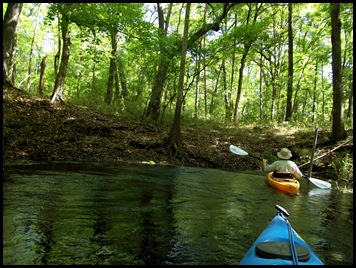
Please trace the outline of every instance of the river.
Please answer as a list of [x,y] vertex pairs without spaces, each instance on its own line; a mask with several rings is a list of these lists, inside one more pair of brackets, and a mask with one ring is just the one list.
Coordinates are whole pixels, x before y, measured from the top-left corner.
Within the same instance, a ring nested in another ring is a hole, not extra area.
[[277,212],[275,205],[280,205],[288,211],[291,225],[309,245],[323,262],[328,265],[353,264],[353,193],[340,193],[337,189],[326,190],[317,188],[306,179],[301,179],[301,195],[290,196],[268,186],[260,172],[233,172],[216,169],[109,163],[83,163],[68,162],[62,163],[8,164],[3,167],[3,265],[25,264],[36,265],[61,264],[119,264],[123,265],[158,264],[170,265],[181,264],[197,264],[226,265],[238,264],[246,252]]

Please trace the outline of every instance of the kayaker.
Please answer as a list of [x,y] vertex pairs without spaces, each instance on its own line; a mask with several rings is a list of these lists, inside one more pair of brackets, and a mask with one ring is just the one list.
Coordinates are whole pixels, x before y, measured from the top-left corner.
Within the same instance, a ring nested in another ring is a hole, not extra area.
[[273,177],[282,178],[293,178],[300,179],[303,175],[302,173],[296,164],[291,160],[292,154],[290,150],[286,148],[282,148],[278,153],[277,151],[277,156],[281,159],[276,161],[269,165],[267,165],[267,161],[266,159],[262,159],[264,171],[268,173],[269,172],[273,171]]

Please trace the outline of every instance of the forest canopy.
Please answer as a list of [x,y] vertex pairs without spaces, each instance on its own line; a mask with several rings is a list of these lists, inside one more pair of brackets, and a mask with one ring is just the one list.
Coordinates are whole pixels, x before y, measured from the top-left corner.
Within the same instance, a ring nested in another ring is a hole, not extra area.
[[[204,3],[193,3],[190,8],[190,15],[185,64],[181,119],[185,122],[222,122],[226,125],[292,123],[302,125],[331,126],[333,109],[332,40],[331,3],[240,3],[236,4]],[[8,79],[17,87],[23,88],[31,94],[66,103],[80,104],[133,118],[145,118],[164,123],[172,124],[177,99],[183,37],[185,8],[185,3],[156,4],[124,3],[23,3],[15,35],[14,50],[10,57]],[[342,92],[342,108],[346,124],[351,125],[353,109],[353,3],[339,3]],[[3,2],[3,22],[9,4]]]

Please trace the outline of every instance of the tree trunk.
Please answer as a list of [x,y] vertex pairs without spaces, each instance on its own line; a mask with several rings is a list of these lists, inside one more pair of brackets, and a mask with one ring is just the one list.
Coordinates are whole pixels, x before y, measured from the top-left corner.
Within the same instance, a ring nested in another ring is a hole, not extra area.
[[312,90],[313,94],[312,111],[312,123],[316,122],[315,121],[316,107],[316,99],[317,93],[316,95],[317,89],[317,85],[318,69],[318,61],[316,58],[315,69],[314,81],[313,92]]
[[[226,116],[229,116],[229,118],[225,118],[229,121],[227,122],[231,122],[233,117],[234,107],[233,97],[234,87],[234,81],[235,69],[236,55],[236,51],[237,50],[233,49],[231,65],[231,75],[230,86],[228,94],[227,94],[225,102],[226,102]],[[235,21],[233,24],[233,25],[236,30],[237,26],[236,24],[237,18],[237,14],[236,11],[234,15],[235,17]],[[237,47],[237,43],[235,38],[233,41],[233,47],[235,48]]]
[[352,120],[353,103],[353,80],[351,77],[350,82],[350,94],[348,100],[348,107],[346,117],[351,119]]
[[288,7],[289,11],[288,16],[288,82],[287,91],[286,108],[285,121],[288,122],[292,117],[292,111],[293,113],[292,105],[293,85],[293,38],[292,17],[292,3],[288,3]]
[[238,81],[238,85],[236,97],[234,111],[233,116],[233,120],[235,125],[238,125],[238,113],[239,103],[241,98],[242,88],[243,76],[243,72],[245,65],[245,61],[247,54],[248,49],[243,55],[240,62],[239,76]]
[[14,39],[12,47],[12,53],[9,62],[8,71],[9,69],[8,77],[11,81],[11,82],[14,86],[16,83],[16,71],[17,73],[16,65],[17,67],[15,57],[16,53],[17,41],[18,37],[17,32],[14,37]]
[[224,59],[222,74],[222,81],[224,95],[225,109],[225,122],[231,122],[233,111],[232,101],[232,97],[230,87],[228,90],[227,80],[226,67],[226,63]]
[[107,90],[106,94],[105,101],[108,105],[112,102],[113,98],[113,87],[115,74],[117,69],[116,65],[117,57],[117,31],[115,28],[111,33],[111,43],[112,47],[110,61],[109,74],[108,79]]
[[[116,72],[115,73],[114,77],[115,83],[115,87],[114,100],[112,101],[117,102],[119,101],[121,97],[120,94],[120,79],[118,74],[119,70]],[[120,66],[117,66],[117,69],[120,69]]]
[[[251,40],[244,44],[244,51],[240,61],[240,65],[238,83],[237,93],[236,98],[233,116],[233,120],[235,125],[238,125],[238,109],[242,91],[243,73],[246,62],[246,59],[249,51],[253,42],[253,40]],[[254,9],[254,14],[252,19],[254,24],[257,20],[257,16],[258,18],[259,11],[262,5],[257,4],[255,11]],[[250,18],[252,13],[252,9],[253,5],[249,6],[249,10],[246,24],[249,25]]]
[[93,31],[93,46],[92,51],[93,49],[93,54],[94,58],[93,59],[92,72],[92,73],[91,90],[93,94],[95,91],[95,78],[96,66],[96,62],[97,54],[96,56],[97,51],[96,47],[97,43],[96,41],[97,37],[96,35],[96,31]]
[[108,104],[108,105],[112,102],[113,98],[113,91],[114,75],[116,67],[115,60],[116,59],[110,58],[109,72],[108,77],[107,89],[105,99],[106,104]]
[[68,33],[69,22],[67,18],[63,14],[62,19],[61,27],[62,31],[62,36],[63,42],[62,55],[59,70],[56,79],[54,88],[53,93],[51,97],[51,103],[58,101],[63,102],[62,95],[64,83],[66,76],[67,67],[70,54],[70,44],[71,44],[70,40],[69,31]]
[[39,16],[40,15],[41,3],[39,3],[38,6],[37,15],[35,23],[34,31],[33,36],[31,42],[29,58],[28,69],[28,79],[26,85],[28,91],[31,85],[31,79],[30,79],[32,71],[32,61],[33,51],[34,41],[35,41],[38,24]]
[[[321,79],[321,83],[322,95],[322,121],[326,120],[325,119],[325,96],[324,83],[324,79]],[[321,77],[325,76],[323,74],[323,65],[322,63],[321,70]]]
[[263,58],[261,54],[260,59],[260,66],[259,70],[260,74],[259,89],[259,118],[261,122],[262,120],[263,116],[263,104],[262,91],[262,87],[263,71]]
[[81,86],[82,74],[79,70],[78,72],[77,79],[77,96],[79,99],[81,91]]
[[3,82],[11,83],[11,76],[12,70],[8,69],[12,65],[10,61],[13,61],[13,51],[15,51],[13,44],[15,39],[17,27],[23,4],[24,3],[8,3],[8,4],[3,20]]
[[39,87],[39,93],[42,97],[44,90],[44,82],[46,66],[46,62],[47,56],[43,57],[43,58],[41,62],[40,78]]
[[223,62],[220,66],[216,80],[213,94],[212,95],[210,104],[209,113],[211,115],[213,115],[215,107],[215,97],[217,94],[218,88],[220,77],[222,70],[223,66]]
[[163,87],[166,77],[169,66],[169,60],[166,59],[166,56],[162,55],[161,58],[156,77],[150,100],[146,114],[146,117],[148,117],[156,121],[158,120],[160,114],[161,96],[162,98]]
[[[166,77],[169,66],[169,63],[171,59],[163,45],[160,38],[160,54],[161,54],[159,63],[158,70],[149,103],[146,113],[146,117],[148,117],[156,121],[158,120],[160,114],[161,96],[162,98],[163,87]],[[167,35],[167,27],[165,27],[165,23],[163,11],[159,3],[157,3],[157,7],[159,23],[159,28],[161,31],[164,39]],[[170,21],[165,21],[167,25]]]
[[171,130],[169,138],[170,148],[177,152],[181,152],[181,137],[180,128],[181,110],[183,95],[184,78],[185,66],[186,56],[188,36],[189,25],[190,7],[191,3],[186,3],[186,8],[184,30],[184,31],[181,56],[180,73],[177,98],[176,105],[174,120]]
[[[204,74],[203,72],[204,79],[203,77],[204,83],[204,118],[206,119],[208,118],[208,114],[207,93],[207,68],[204,68]],[[205,4],[204,13],[204,23],[206,23],[207,5],[208,4]],[[205,52],[206,46],[206,39],[204,35],[203,40],[203,49]],[[203,58],[203,65],[206,66],[206,56],[204,53]]]
[[119,74],[119,79],[122,91],[121,94],[123,99],[125,99],[127,98],[129,93],[128,90],[127,79],[125,74],[124,63],[123,65],[121,61],[120,63]]
[[194,119],[198,119],[199,115],[200,93],[200,74],[201,58],[202,54],[201,56],[202,45],[200,41],[198,48],[198,50],[196,60],[196,71],[197,75],[195,95],[194,112]]
[[270,120],[272,121],[274,120],[274,116],[276,108],[277,94],[276,83],[274,78],[272,78],[272,98],[271,109]]
[[340,10],[340,3],[330,3],[331,11],[331,33],[332,55],[332,68],[333,96],[332,121],[332,131],[330,139],[330,143],[335,143],[347,137],[347,135],[344,126],[343,99],[342,81],[341,58],[341,39],[340,35],[341,29],[341,22],[339,18]]
[[61,30],[60,17],[59,13],[57,14],[58,24],[58,49],[54,59],[54,70],[56,77],[58,73],[58,67],[59,65],[61,52],[62,46]]

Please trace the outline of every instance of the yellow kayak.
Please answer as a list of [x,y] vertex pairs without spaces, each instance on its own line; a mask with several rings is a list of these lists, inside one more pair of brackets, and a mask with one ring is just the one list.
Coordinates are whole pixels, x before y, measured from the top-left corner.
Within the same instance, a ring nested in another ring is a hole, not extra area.
[[267,172],[266,178],[268,185],[281,191],[292,195],[299,195],[299,191],[300,185],[299,181],[297,179],[289,178],[277,178],[272,176],[273,172],[269,172],[268,174]]

